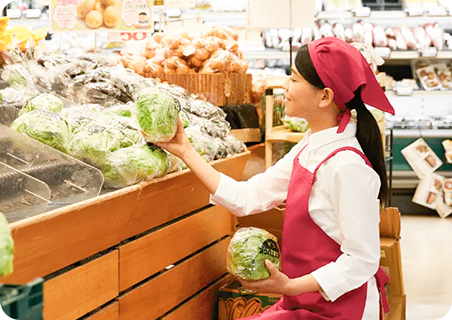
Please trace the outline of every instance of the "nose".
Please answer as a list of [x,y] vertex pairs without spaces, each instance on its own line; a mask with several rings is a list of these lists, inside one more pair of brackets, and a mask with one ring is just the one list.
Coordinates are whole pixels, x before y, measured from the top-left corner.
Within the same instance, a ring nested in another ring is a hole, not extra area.
[[290,82],[289,78],[287,79],[286,80],[283,85],[284,90],[287,92],[288,91],[289,83]]

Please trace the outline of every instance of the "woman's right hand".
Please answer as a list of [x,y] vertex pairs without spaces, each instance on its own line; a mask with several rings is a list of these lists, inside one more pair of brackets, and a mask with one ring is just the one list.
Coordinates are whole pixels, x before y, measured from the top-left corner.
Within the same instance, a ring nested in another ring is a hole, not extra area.
[[178,125],[176,134],[171,141],[163,143],[156,143],[156,145],[166,150],[172,154],[184,160],[186,154],[193,149],[191,144],[184,130],[183,124],[180,118],[178,120]]

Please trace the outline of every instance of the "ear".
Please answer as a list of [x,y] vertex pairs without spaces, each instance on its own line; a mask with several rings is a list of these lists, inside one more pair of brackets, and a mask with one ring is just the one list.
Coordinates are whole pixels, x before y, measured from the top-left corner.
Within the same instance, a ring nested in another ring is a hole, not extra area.
[[325,108],[332,104],[334,101],[334,93],[332,89],[328,88],[324,88],[321,92],[321,98],[319,103],[319,107],[321,108]]

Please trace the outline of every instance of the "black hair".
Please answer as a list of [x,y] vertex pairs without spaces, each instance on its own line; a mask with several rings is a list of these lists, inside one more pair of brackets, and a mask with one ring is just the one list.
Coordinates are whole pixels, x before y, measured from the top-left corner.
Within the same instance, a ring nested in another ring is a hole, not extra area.
[[141,12],[140,11],[139,16],[144,15],[148,16],[147,15],[147,13],[143,12]]
[[[357,114],[357,128],[356,137],[364,153],[371,163],[373,168],[380,177],[381,185],[378,197],[382,206],[385,205],[388,193],[387,174],[383,150],[382,137],[378,124],[371,112],[367,109],[361,97],[361,88],[358,88],[353,99],[346,103],[347,108],[351,110],[355,109]],[[320,89],[326,88],[316,71],[309,54],[308,45],[303,45],[298,51],[295,61],[295,66],[300,75],[313,86]]]

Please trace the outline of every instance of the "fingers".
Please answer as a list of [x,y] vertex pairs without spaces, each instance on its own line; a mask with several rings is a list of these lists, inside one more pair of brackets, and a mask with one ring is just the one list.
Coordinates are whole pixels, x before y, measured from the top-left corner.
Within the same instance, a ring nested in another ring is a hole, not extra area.
[[271,276],[274,276],[278,274],[279,272],[279,270],[277,268],[270,260],[266,259],[265,262],[266,267],[267,267],[270,272]]

